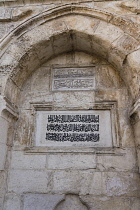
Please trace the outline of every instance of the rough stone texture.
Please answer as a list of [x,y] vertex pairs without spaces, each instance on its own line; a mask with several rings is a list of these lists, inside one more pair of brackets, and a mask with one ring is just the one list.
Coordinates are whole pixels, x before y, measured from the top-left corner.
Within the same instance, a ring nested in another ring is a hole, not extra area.
[[53,210],[57,204],[63,200],[64,200],[64,195],[55,195],[39,194],[26,194],[23,199],[24,205],[23,204],[24,208],[22,209],[27,210]]
[[65,199],[65,201],[63,201],[60,203],[59,203],[55,209],[58,210],[64,209],[65,210],[75,209],[80,210],[87,210],[88,208],[83,204],[82,203],[79,199],[78,196],[72,195],[67,195]]
[[5,200],[4,206],[4,210],[10,210],[8,209],[15,210],[20,210],[21,208],[21,200],[20,196],[19,196],[16,194],[10,193],[6,195]]
[[[136,0],[131,1],[121,0],[95,0],[91,1],[87,0],[43,0],[0,0],[0,120],[0,209],[9,210],[53,209],[57,210],[62,209],[121,210],[140,210],[140,181],[139,177],[140,167],[140,105],[139,100],[140,78],[140,3]],[[40,110],[57,110],[61,111],[78,110],[91,110],[94,109],[110,109],[112,122],[111,126],[113,138],[113,147],[109,148],[75,147],[59,147],[54,146],[48,147],[36,147],[35,141],[36,125],[36,112]],[[94,66],[95,89],[91,90],[56,91],[52,90],[52,68],[57,67],[71,67],[78,68],[82,66]]]
[[9,176],[9,180],[8,191],[11,192],[19,193],[28,192],[32,192],[45,193],[49,191],[48,187],[48,183],[51,177],[50,178],[51,174],[49,172],[42,170],[11,170]]
[[23,155],[25,154],[21,151],[13,151],[12,155],[11,164],[11,169],[26,169],[24,170],[33,169],[45,169],[46,165],[46,156],[44,155]]
[[83,154],[85,155],[80,154],[74,155],[65,154],[62,154],[58,155],[48,155],[47,158],[47,168],[50,169],[89,169],[96,168],[96,155],[94,154]]

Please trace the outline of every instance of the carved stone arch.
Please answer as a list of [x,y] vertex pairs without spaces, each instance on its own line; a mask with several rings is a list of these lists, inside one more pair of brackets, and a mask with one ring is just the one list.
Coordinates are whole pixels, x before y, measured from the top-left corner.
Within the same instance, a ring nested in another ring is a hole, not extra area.
[[[130,90],[133,99],[137,98],[139,93],[139,74],[140,70],[139,59],[140,50],[138,49],[139,43],[139,38],[137,30],[133,23],[127,22],[127,27],[122,28],[120,21],[127,21],[122,19],[113,14],[94,8],[93,9],[86,7],[74,5],[65,5],[45,12],[34,17],[23,23],[19,26],[10,34],[5,38],[1,44],[3,47],[1,59],[1,69],[9,75],[2,94],[10,98],[9,87],[10,85],[15,90],[14,97],[19,92],[24,82],[31,73],[32,71],[52,57],[65,52],[73,50],[84,51],[92,54],[96,54],[104,58],[119,71],[121,76]],[[16,104],[16,99],[12,98],[10,99]]]

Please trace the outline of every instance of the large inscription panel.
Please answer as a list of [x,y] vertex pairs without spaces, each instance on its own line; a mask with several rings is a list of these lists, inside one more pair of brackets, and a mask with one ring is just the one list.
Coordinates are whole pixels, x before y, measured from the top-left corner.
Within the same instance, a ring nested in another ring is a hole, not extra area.
[[92,111],[37,111],[36,126],[36,146],[86,146],[107,147],[111,147],[112,145],[112,139],[111,122],[110,111],[108,110],[96,110]]
[[95,88],[95,67],[63,67],[59,68],[57,67],[52,69],[52,90],[54,91],[58,91],[75,90],[94,90]]

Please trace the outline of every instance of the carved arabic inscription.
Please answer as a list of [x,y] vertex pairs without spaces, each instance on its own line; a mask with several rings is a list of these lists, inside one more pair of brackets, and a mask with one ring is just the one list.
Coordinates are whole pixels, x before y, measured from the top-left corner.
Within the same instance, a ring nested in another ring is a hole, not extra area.
[[52,89],[53,91],[57,91],[62,90],[60,91],[67,90],[91,90],[95,89],[95,67],[64,67],[62,68],[55,68],[53,69],[52,84]]
[[112,146],[112,138],[111,119],[110,110],[92,110],[82,111],[78,110],[76,111],[37,111],[36,126],[36,146],[91,146],[104,147],[108,147]]

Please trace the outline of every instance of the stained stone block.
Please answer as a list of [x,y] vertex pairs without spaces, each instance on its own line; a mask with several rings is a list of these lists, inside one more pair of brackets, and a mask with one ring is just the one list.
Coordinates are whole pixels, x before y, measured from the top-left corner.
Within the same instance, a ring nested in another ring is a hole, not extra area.
[[48,194],[50,195],[44,194],[26,194],[25,196],[24,194],[24,198],[23,200],[24,206],[23,210],[54,210],[56,206],[60,201],[64,200],[64,195],[54,195]]

